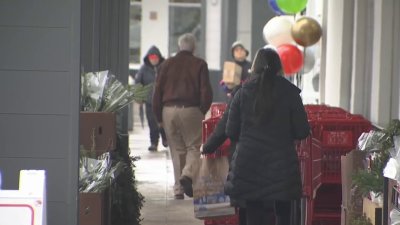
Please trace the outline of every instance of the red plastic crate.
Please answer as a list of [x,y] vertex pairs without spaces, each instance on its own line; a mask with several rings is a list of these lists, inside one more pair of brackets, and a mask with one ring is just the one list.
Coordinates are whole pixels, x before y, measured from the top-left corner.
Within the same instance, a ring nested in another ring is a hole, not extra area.
[[227,107],[227,105],[228,104],[220,102],[222,103],[212,103],[210,107],[211,115],[212,119],[214,117],[217,117],[222,116],[222,115],[225,111]]
[[340,225],[341,208],[341,204],[342,200],[341,195],[341,185],[335,184],[336,185],[326,184],[322,184],[318,190],[315,199],[307,198],[305,200],[305,204],[302,208],[305,214],[305,218],[304,225]]
[[329,106],[321,104],[320,105],[310,104],[306,104],[308,105],[304,105],[305,110],[308,112],[318,112],[323,111],[329,109]]
[[205,219],[204,221],[204,225],[239,225],[239,220],[237,212],[235,215],[223,217],[210,219]]
[[296,148],[298,155],[300,166],[303,188],[303,196],[309,198],[314,198],[316,192],[318,188],[321,184],[321,157],[322,159],[321,150],[321,146],[319,141],[309,136],[309,137],[297,143],[297,147]]
[[341,108],[337,107],[333,107],[326,105],[317,105],[307,104],[309,105],[304,105],[305,109],[307,113],[322,113],[326,112],[339,113],[348,113],[347,111]]
[[321,169],[322,173],[321,182],[324,184],[341,184],[341,156],[342,156],[353,150],[355,148],[323,148],[322,153],[322,162]]
[[[205,143],[214,130],[221,117],[212,117],[202,121],[202,143]],[[207,154],[206,157],[211,158],[219,157],[224,156],[229,156],[229,153],[230,141],[228,138],[217,150],[215,153],[211,154]]]
[[312,201],[314,201],[313,206],[312,225],[327,225],[340,224],[341,213],[342,195],[342,188],[340,184],[323,184],[318,191],[317,198]]
[[235,215],[226,216],[215,218],[210,218],[204,219],[204,225],[239,225],[239,211],[237,207],[235,210]]
[[[363,132],[369,132],[372,128],[371,123],[359,115],[355,115],[341,112],[340,113],[324,114],[319,115],[330,115],[323,118],[315,115],[309,117],[313,136],[321,141],[322,155],[322,183],[341,183],[341,177],[340,160],[341,156],[356,148],[358,139]],[[339,111],[341,109],[334,109]]]
[[371,130],[372,126],[370,122],[366,120],[362,117],[358,115],[351,115],[351,117],[341,118],[329,118],[314,120],[310,123],[312,127],[312,132],[314,136],[321,141],[323,147],[351,147],[356,148],[358,139],[363,132],[367,132]]

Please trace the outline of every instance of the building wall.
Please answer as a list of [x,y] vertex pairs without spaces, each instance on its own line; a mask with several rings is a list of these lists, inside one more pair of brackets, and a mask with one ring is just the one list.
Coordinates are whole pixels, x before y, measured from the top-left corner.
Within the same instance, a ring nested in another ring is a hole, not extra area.
[[250,51],[251,51],[253,56],[255,55],[258,49],[266,45],[266,43],[263,37],[263,29],[265,25],[269,20],[275,16],[276,16],[274,12],[269,8],[268,3],[267,1],[261,0],[252,0],[251,7],[251,11],[249,17],[251,17],[251,26],[250,30],[251,34],[251,47],[249,47]]
[[222,18],[221,16],[223,0],[218,0],[216,1],[207,1],[206,6],[206,22],[205,27],[206,25],[205,34],[205,58],[208,63],[209,69],[216,70],[221,70],[221,36],[222,22],[221,24]]
[[393,119],[399,118],[399,67],[398,63],[400,60],[398,51],[399,47],[400,25],[399,19],[400,3],[395,0],[379,0],[371,1],[355,0],[351,1],[340,0],[330,1],[324,5],[325,11],[324,43],[323,42],[325,52],[323,57],[324,65],[321,69],[323,84],[322,102],[334,106],[338,106],[363,115],[377,125],[384,127]]
[[[82,73],[101,71],[108,70],[111,74],[115,75],[120,82],[124,84],[128,84],[129,66],[129,0],[121,0],[117,1],[109,0],[86,0],[82,2],[81,8],[83,13],[81,17],[81,47],[80,51],[81,57],[81,67]],[[118,133],[124,135],[124,143],[127,143],[128,117],[128,106],[117,112],[117,123]]]
[[170,56],[168,45],[169,41],[169,0],[157,0],[157,3],[155,4],[154,0],[142,0],[142,18],[141,41],[141,53],[142,57],[146,54],[148,50],[152,45],[156,45],[164,56]]
[[19,169],[39,169],[46,170],[47,180],[47,206],[48,224],[66,225],[77,224],[78,148],[79,127],[80,39],[80,0],[52,0],[18,1],[1,1],[0,6],[0,103],[0,169],[3,174],[3,189],[18,189]]
[[249,51],[249,59],[250,61],[253,57],[253,53],[250,48],[251,44],[251,29],[252,17],[250,17],[252,8],[252,1],[244,0],[238,0],[237,13],[237,40],[240,40]]

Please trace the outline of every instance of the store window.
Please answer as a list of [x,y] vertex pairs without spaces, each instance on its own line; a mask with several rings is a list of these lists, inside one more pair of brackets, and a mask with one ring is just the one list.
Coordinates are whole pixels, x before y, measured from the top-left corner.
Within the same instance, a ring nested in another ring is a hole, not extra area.
[[194,34],[197,39],[197,45],[199,50],[202,47],[201,38],[202,29],[201,24],[201,0],[170,0],[169,9],[169,51],[171,55],[175,54],[178,50],[178,46],[177,41],[180,35],[186,33],[190,33]]
[[130,28],[129,45],[129,60],[130,64],[140,64],[140,54],[141,32],[141,25],[142,11],[141,0],[131,0],[130,5],[130,20],[129,24]]

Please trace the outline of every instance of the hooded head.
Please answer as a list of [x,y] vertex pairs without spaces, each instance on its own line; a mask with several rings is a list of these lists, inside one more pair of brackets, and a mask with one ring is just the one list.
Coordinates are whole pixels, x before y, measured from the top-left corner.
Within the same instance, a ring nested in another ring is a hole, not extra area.
[[[143,59],[145,63],[146,64],[150,66],[155,66],[160,64],[164,59],[161,54],[160,50],[155,46],[151,46],[146,54]],[[151,63],[150,59],[155,59],[158,58],[158,64],[154,65]]]
[[[237,41],[233,43],[231,47],[231,53],[233,58],[238,61],[244,61],[249,54],[249,52],[240,41]],[[235,51],[243,51],[244,54],[242,56],[241,53],[235,53]]]
[[257,52],[251,68],[251,73],[261,75],[266,74],[271,76],[278,75],[282,73],[282,66],[280,58],[277,52],[272,48],[262,48],[257,51]]

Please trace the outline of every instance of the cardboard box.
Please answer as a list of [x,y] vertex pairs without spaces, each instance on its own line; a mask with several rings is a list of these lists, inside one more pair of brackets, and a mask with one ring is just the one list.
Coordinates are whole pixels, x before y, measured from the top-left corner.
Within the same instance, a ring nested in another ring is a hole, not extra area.
[[109,212],[107,201],[107,194],[110,192],[106,192],[98,193],[79,193],[79,225],[108,225],[110,217]]
[[367,198],[364,198],[363,201],[363,212],[366,216],[366,217],[370,219],[373,225],[382,225],[382,207],[381,207],[376,203],[373,202]]
[[342,204],[341,221],[341,225],[346,225],[350,224],[350,212],[352,212],[352,215],[362,216],[363,198],[360,192],[352,191],[353,182],[352,184],[352,175],[359,169],[363,169],[364,153],[358,150],[354,150],[344,155],[346,156],[341,156],[342,194]]
[[101,154],[108,151],[115,150],[116,148],[116,117],[114,113],[102,112],[81,112],[80,115],[80,145],[83,145],[84,149],[89,151],[93,148],[98,156]]
[[224,61],[223,76],[223,80],[225,84],[233,86],[240,84],[241,80],[242,67],[233,62],[226,61],[225,63]]

